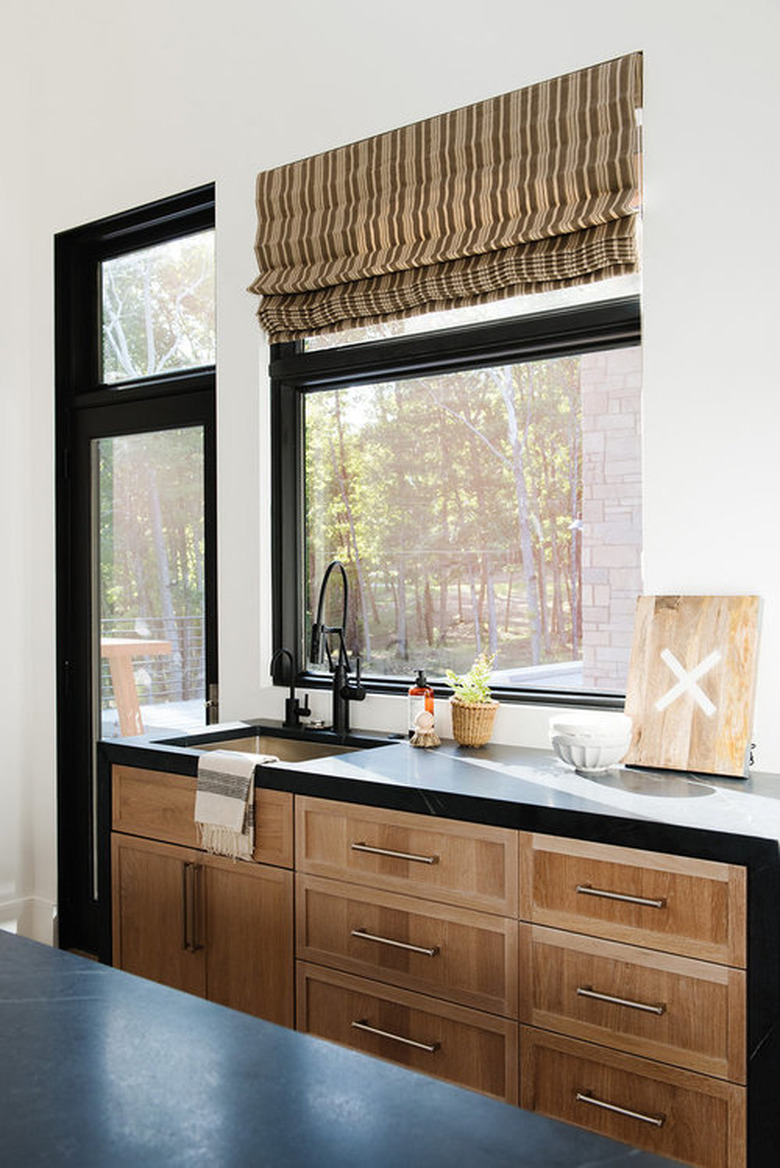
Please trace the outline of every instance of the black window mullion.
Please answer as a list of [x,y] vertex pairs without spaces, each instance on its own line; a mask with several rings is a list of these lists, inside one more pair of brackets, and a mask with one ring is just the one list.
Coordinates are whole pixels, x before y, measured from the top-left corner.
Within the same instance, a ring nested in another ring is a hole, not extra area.
[[361,384],[373,381],[405,378],[549,357],[581,354],[598,349],[626,347],[640,342],[640,305],[637,297],[629,297],[604,303],[515,318],[444,331],[369,342],[362,344],[308,352],[300,346],[273,346],[269,371],[272,380],[311,390]]

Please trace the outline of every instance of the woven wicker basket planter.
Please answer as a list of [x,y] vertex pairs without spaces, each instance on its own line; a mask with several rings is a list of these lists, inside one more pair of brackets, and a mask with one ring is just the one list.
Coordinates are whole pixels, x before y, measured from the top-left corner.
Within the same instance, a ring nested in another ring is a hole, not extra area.
[[496,711],[499,705],[498,701],[464,703],[453,697],[450,700],[453,736],[460,745],[476,747],[485,745],[491,738]]

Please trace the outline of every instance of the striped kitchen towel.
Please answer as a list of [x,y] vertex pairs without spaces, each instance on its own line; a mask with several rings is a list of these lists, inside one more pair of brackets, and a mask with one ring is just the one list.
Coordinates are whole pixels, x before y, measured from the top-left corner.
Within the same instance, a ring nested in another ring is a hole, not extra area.
[[254,775],[256,764],[273,760],[268,756],[230,751],[209,751],[199,757],[194,818],[199,827],[201,844],[209,852],[234,858],[252,858],[254,847]]

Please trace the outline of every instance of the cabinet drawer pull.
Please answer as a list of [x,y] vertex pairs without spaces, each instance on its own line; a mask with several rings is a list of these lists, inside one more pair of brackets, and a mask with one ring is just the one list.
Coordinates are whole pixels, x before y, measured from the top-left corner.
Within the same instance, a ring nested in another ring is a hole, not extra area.
[[662,909],[666,907],[666,900],[645,898],[611,891],[598,889],[588,885],[576,885],[576,893],[582,894],[625,902],[658,909]]
[[434,1043],[431,1044],[420,1042],[373,1027],[368,1024],[363,1020],[355,1020],[350,1024],[353,1028],[378,1036],[390,1039],[397,1042],[422,1050],[429,1053],[434,1053],[440,1049],[440,1043]]
[[196,952],[204,948],[197,936],[198,910],[198,887],[197,882],[201,866],[191,862],[185,862],[182,866],[182,895],[183,917],[183,949],[189,952]]
[[666,1116],[649,1115],[637,1112],[597,1098],[588,1093],[578,1091],[575,1095],[576,1101],[592,1105],[605,1110],[644,1122],[659,1128],[663,1126]]
[[363,842],[352,842],[351,849],[356,851],[395,858],[429,864],[435,864],[440,860],[438,855],[430,856],[407,853],[386,849],[376,847],[368,845]]
[[666,1008],[666,1004],[647,1004],[602,993],[594,990],[588,986],[577,987],[576,995],[612,1004],[623,1006],[658,1015],[664,1015]]
[[371,934],[361,929],[353,929],[350,934],[354,937],[382,944],[432,957],[436,956],[439,952],[439,947],[434,947],[430,948],[415,945]]
[[189,869],[193,866],[189,863],[182,863],[182,948],[186,951],[191,951],[190,928],[190,916]]
[[193,893],[192,902],[192,928],[191,933],[192,951],[196,952],[205,948],[199,937],[199,923],[201,919],[201,881],[203,868],[201,864],[193,863],[191,876]]

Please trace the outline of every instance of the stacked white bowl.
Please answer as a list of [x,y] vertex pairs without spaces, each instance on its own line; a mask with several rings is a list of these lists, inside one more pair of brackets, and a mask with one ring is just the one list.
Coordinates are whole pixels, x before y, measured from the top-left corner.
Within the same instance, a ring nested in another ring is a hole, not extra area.
[[582,773],[600,773],[609,769],[621,761],[627,752],[631,740],[632,720],[627,715],[615,712],[593,711],[556,715],[550,719],[550,735],[553,748],[560,759]]

